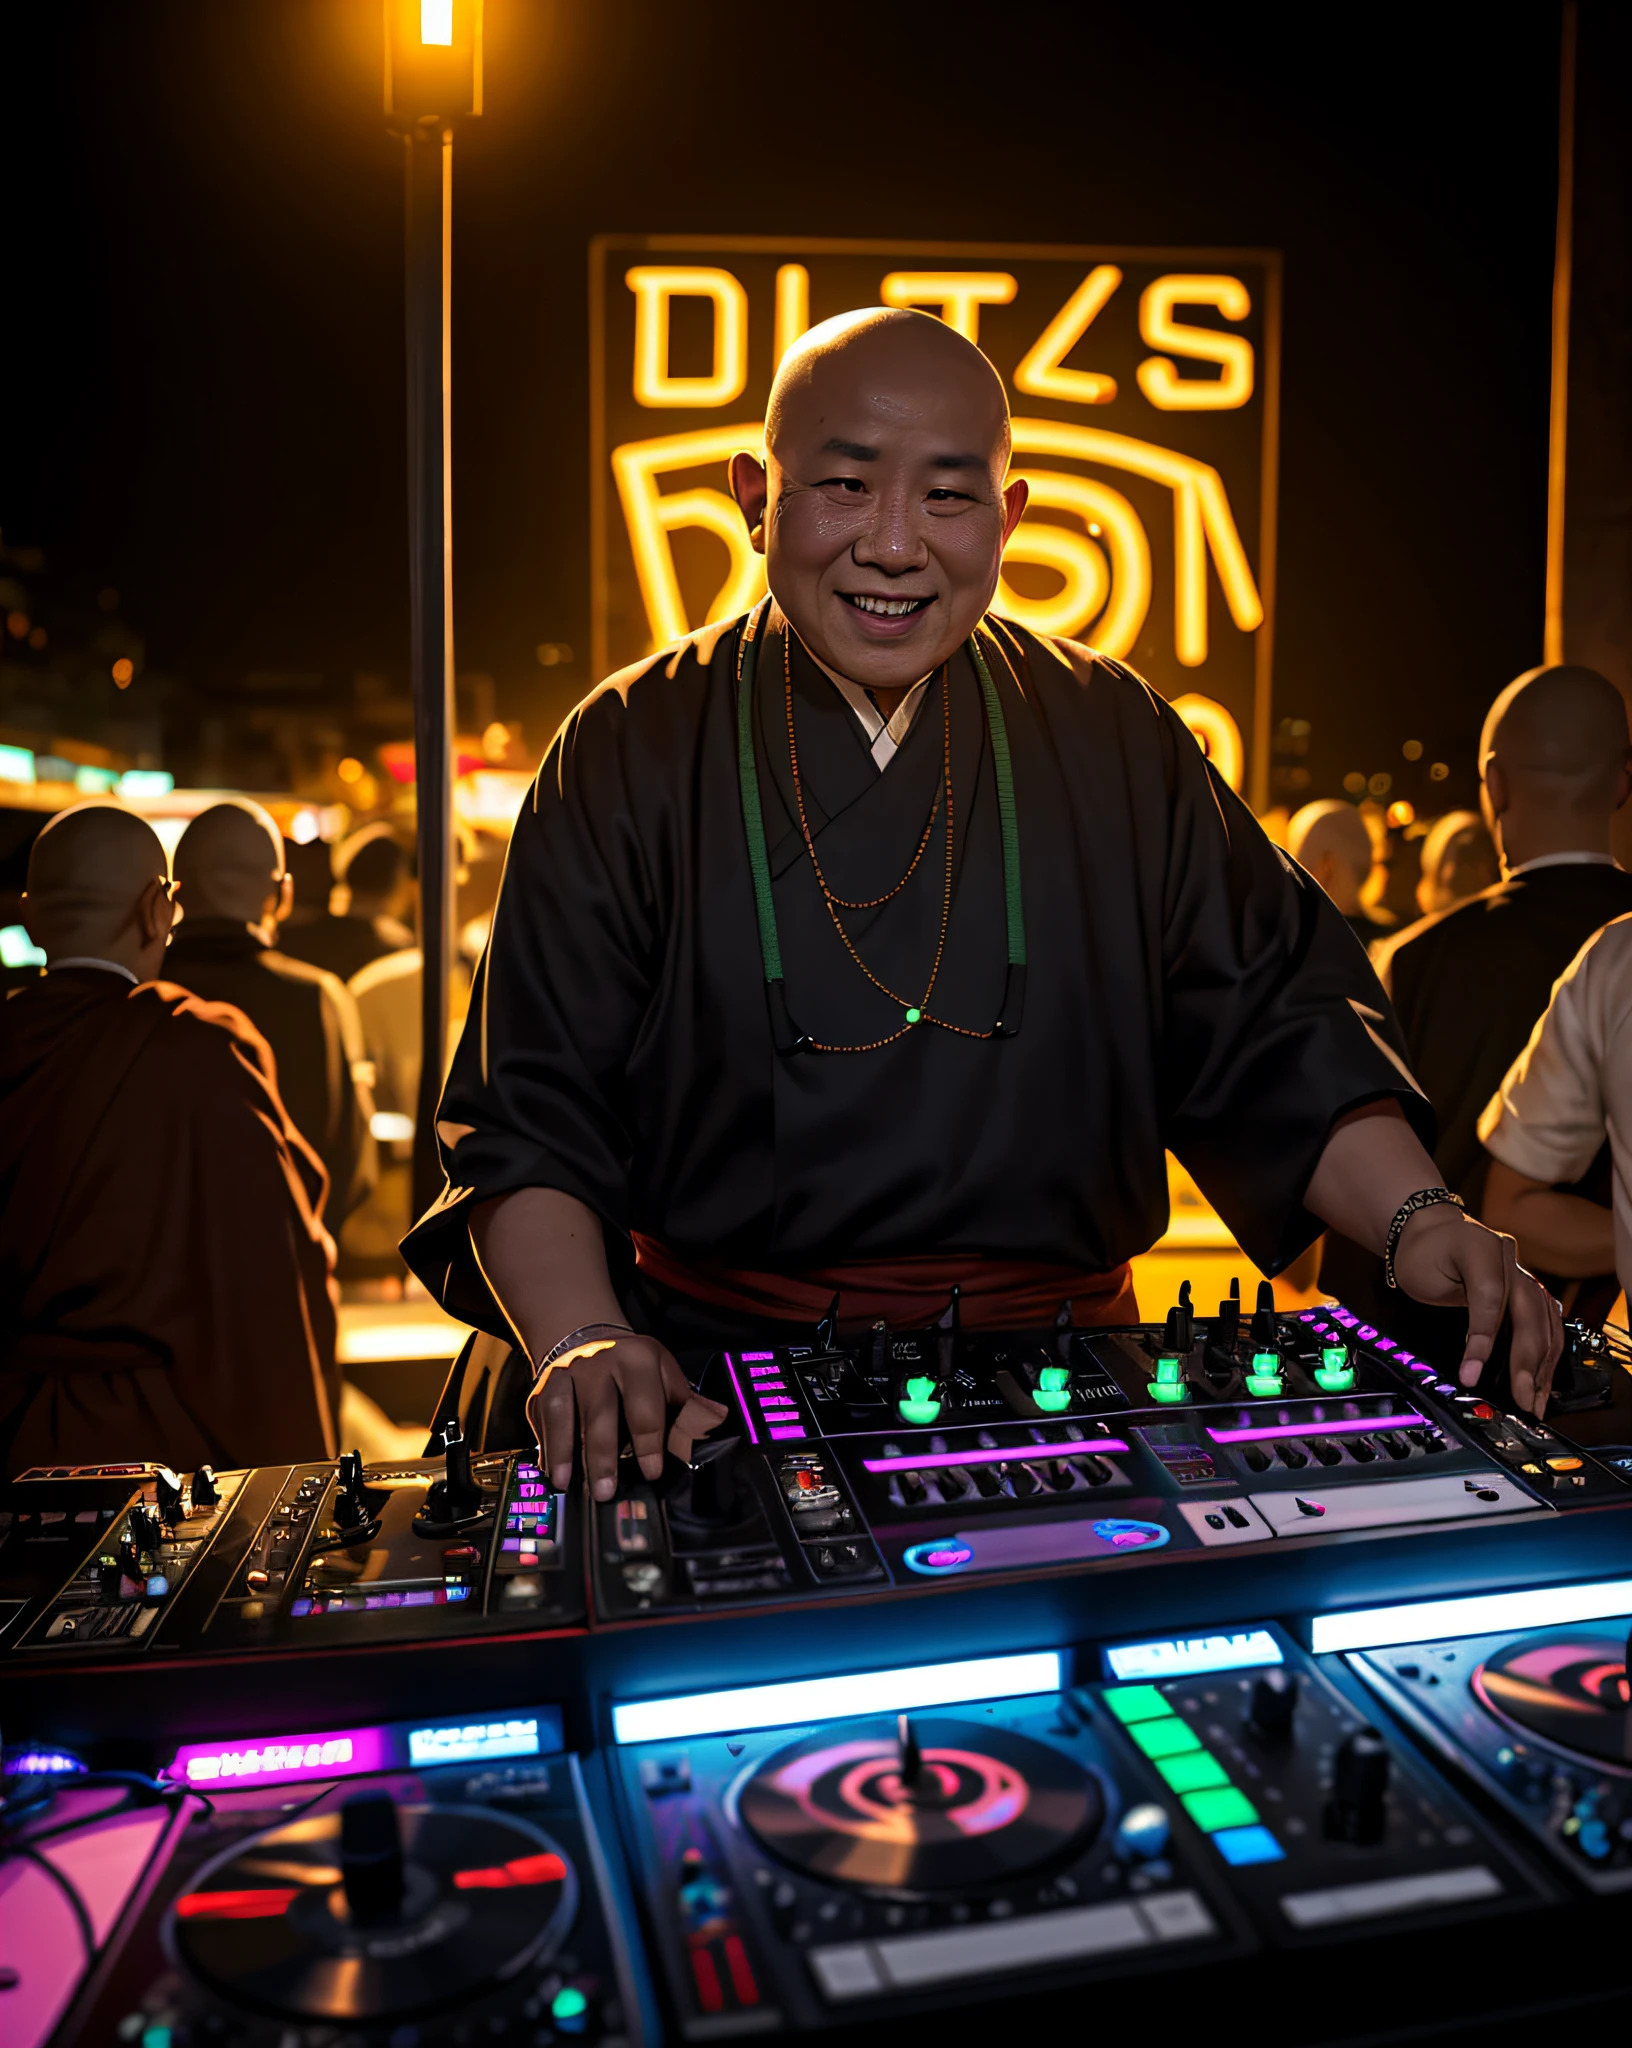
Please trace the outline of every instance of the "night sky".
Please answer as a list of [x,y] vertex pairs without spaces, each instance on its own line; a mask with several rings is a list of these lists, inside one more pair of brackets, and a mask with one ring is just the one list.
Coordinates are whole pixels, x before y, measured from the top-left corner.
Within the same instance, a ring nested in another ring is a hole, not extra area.
[[[1557,6],[1508,7],[1498,17],[1409,5],[1338,11],[1213,6],[790,4],[755,9],[737,0],[487,0],[486,115],[460,134],[455,167],[455,522],[458,667],[494,677],[500,706],[539,748],[588,675],[586,250],[597,230],[1277,247],[1286,253],[1277,713],[1313,721],[1315,792],[1335,791],[1345,771],[1391,769],[1411,793],[1399,743],[1415,736],[1456,770],[1438,797],[1468,798],[1477,718],[1505,679],[1540,658],[1558,41]],[[61,588],[115,587],[153,668],[179,680],[180,701],[232,706],[250,674],[317,674],[339,696],[361,670],[402,683],[407,669],[400,152],[382,124],[378,0],[61,0],[6,10],[0,32],[7,154],[0,525],[9,546],[42,546]],[[533,657],[539,641],[571,642],[579,660],[545,672]]]

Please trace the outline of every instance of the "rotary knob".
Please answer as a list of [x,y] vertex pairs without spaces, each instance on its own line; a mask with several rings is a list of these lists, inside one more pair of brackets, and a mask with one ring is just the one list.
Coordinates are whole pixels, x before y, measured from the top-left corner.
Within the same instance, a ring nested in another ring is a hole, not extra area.
[[1291,1741],[1300,1688],[1298,1677],[1282,1665],[1263,1672],[1254,1684],[1246,1720],[1249,1732],[1265,1744],[1284,1744]]
[[1355,1729],[1340,1745],[1336,1758],[1331,1799],[1325,1813],[1326,1832],[1330,1837],[1358,1845],[1375,1845],[1383,1840],[1387,1819],[1386,1800],[1391,1767],[1390,1753],[1378,1729],[1368,1725]]

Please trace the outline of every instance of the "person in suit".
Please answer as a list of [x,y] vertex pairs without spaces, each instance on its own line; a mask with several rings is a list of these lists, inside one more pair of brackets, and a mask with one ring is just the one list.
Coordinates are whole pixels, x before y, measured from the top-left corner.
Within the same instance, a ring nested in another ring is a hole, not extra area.
[[[1374,959],[1404,1032],[1413,1073],[1438,1115],[1435,1158],[1447,1184],[1480,1214],[1487,1160],[1478,1135],[1478,1120],[1547,1007],[1553,984],[1599,927],[1632,911],[1632,877],[1618,866],[1610,850],[1611,820],[1632,793],[1632,754],[1625,703],[1614,685],[1591,668],[1560,664],[1526,671],[1500,692],[1486,718],[1480,740],[1481,809],[1502,861],[1503,879],[1475,896],[1421,920],[1377,947]],[[1456,1312],[1426,1310],[1385,1290],[1380,1261],[1335,1235],[1325,1243],[1320,1284],[1355,1310],[1415,1344],[1427,1357],[1456,1354]]]

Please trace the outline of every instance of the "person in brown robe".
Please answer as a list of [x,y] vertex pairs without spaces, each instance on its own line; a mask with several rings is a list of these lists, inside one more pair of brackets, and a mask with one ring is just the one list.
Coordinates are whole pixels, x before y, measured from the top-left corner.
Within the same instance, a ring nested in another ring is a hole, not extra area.
[[183,1469],[207,1461],[223,1468],[334,1455],[338,1396],[331,1244],[319,1221],[325,1173],[283,1110],[266,1044],[240,1012],[157,979],[177,910],[163,846],[142,818],[96,803],[58,814],[39,836],[30,859],[25,917],[49,969],[0,1005],[0,1474],[39,1464],[152,1458]]

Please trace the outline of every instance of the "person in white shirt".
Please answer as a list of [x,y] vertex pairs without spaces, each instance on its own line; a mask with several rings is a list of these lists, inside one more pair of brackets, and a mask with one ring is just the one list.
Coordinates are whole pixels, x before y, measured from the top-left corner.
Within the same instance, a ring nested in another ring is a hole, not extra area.
[[[1485,1222],[1516,1237],[1524,1264],[1566,1279],[1615,1272],[1624,1291],[1632,1283],[1632,918],[1623,915],[1589,939],[1555,985],[1548,1008],[1479,1120],[1478,1135],[1490,1158],[1482,1211]],[[1608,1139],[1614,1206],[1607,1208],[1568,1186],[1586,1177]]]

